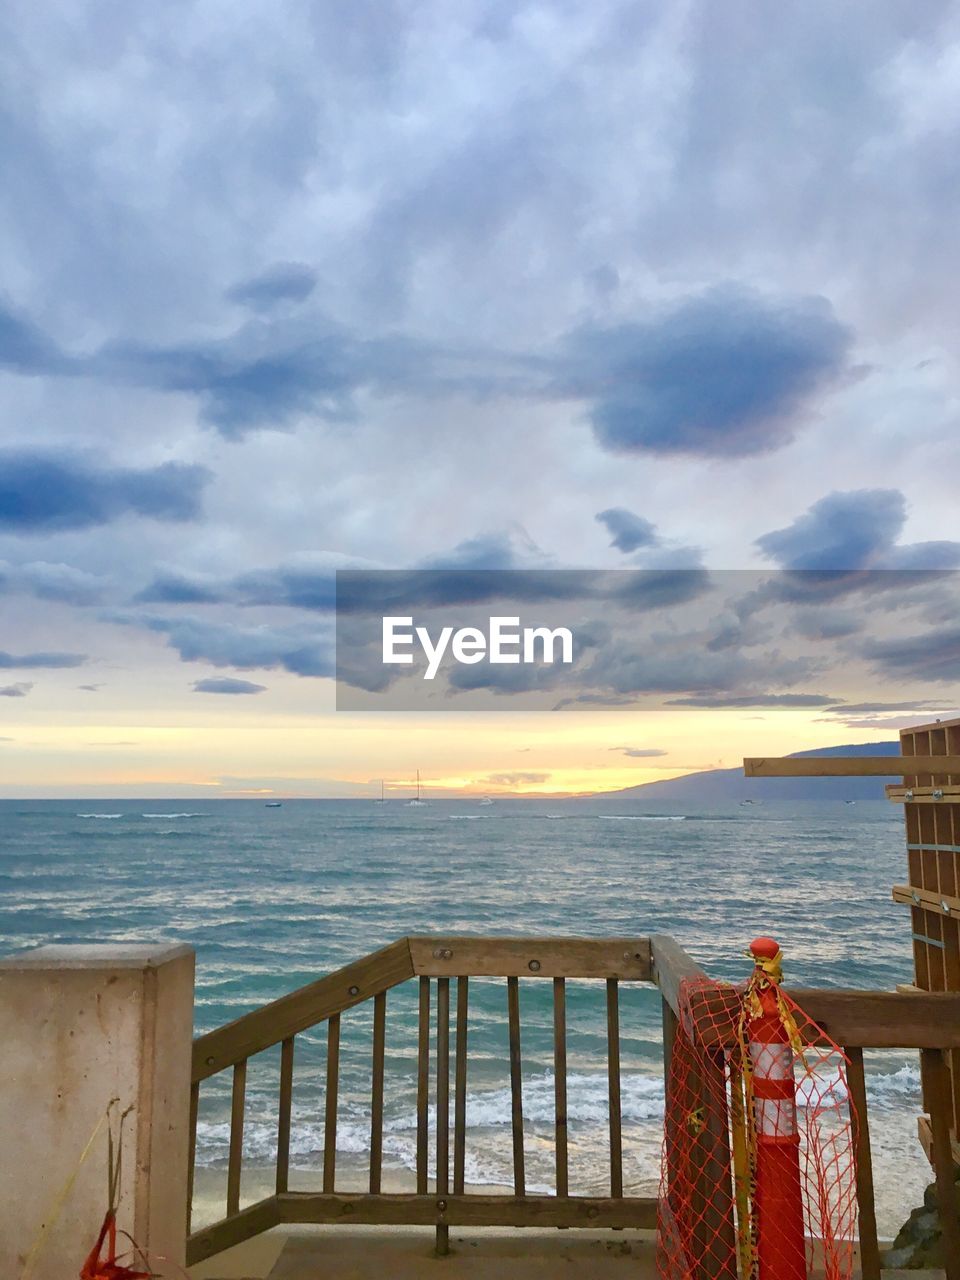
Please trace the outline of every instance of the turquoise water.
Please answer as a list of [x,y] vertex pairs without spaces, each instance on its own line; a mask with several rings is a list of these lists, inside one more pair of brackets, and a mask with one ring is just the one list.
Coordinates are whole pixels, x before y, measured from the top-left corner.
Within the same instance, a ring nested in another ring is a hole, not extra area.
[[[739,978],[748,970],[741,952],[756,933],[773,933],[784,948],[788,980],[805,985],[890,987],[912,977],[908,916],[890,901],[890,886],[905,878],[902,815],[885,801],[713,806],[587,801],[434,802],[423,808],[355,801],[286,801],[280,810],[256,802],[101,801],[0,801],[0,949],[10,951],[43,943],[165,938],[197,948],[197,1031],[209,1030],[407,933],[452,932],[492,934],[673,935],[716,977]],[[510,1150],[505,983],[472,981],[467,1178],[478,1186],[510,1181]],[[604,984],[572,983],[568,995],[572,1190],[602,1190],[607,1165]],[[660,1000],[653,988],[623,986],[621,1007],[626,1190],[649,1190],[654,1183],[662,1112]],[[533,979],[521,983],[528,1186],[552,1190],[551,984]],[[399,1176],[414,1165],[416,985],[407,983],[388,996],[385,1168]],[[890,1120],[877,1155],[881,1193],[889,1166],[890,1195],[922,1177],[910,1136],[920,1104],[914,1059],[887,1053],[869,1061],[871,1106]],[[339,1161],[344,1170],[361,1167],[367,1147],[372,1009],[367,1004],[343,1016]],[[297,1039],[293,1161],[305,1186],[322,1160],[325,1030],[321,1027]],[[271,1052],[251,1063],[246,1135],[248,1165],[267,1170],[275,1148],[277,1057]],[[220,1169],[226,1156],[229,1072],[203,1086],[198,1153],[199,1165]]]

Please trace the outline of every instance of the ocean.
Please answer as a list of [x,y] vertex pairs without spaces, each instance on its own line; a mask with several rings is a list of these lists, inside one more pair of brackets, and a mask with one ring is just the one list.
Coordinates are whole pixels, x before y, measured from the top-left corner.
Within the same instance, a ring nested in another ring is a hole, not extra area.
[[[906,879],[902,813],[886,801],[729,804],[549,800],[433,801],[420,809],[401,802],[287,800],[278,810],[257,801],[0,801],[0,953],[42,944],[163,939],[191,944],[197,951],[196,1032],[205,1032],[408,933],[625,935],[672,934],[715,977],[743,979],[751,967],[742,954],[753,936],[772,933],[783,946],[787,984],[889,988],[912,977],[909,915],[889,899],[892,884]],[[507,1186],[512,1171],[505,982],[472,980],[466,1175],[472,1186]],[[868,1090],[881,1234],[893,1235],[930,1177],[915,1136],[920,1100],[916,1054],[867,1054]],[[663,1105],[659,995],[652,987],[621,984],[624,1174],[626,1193],[647,1194],[656,1190]],[[568,983],[568,1043],[571,1191],[603,1193],[608,1166],[604,984]],[[528,1189],[553,1190],[552,984],[531,978],[520,982]],[[416,982],[388,995],[384,1178],[404,1186],[415,1160]],[[368,1002],[343,1016],[338,1164],[347,1185],[361,1185],[368,1145],[372,1008]],[[291,1186],[316,1188],[322,1160],[325,1028],[297,1037]],[[273,1175],[278,1054],[271,1052],[251,1062],[245,1135],[245,1200]],[[230,1072],[202,1086],[197,1158],[207,1195],[198,1220],[214,1216],[227,1153]]]

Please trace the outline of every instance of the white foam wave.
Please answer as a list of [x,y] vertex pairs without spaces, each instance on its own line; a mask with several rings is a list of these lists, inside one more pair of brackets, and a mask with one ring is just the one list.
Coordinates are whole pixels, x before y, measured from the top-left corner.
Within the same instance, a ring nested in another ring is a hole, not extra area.
[[920,1073],[916,1066],[905,1064],[893,1073],[872,1075],[867,1077],[867,1089],[868,1099],[882,1102],[895,1103],[903,1099],[913,1099],[920,1094]]
[[680,821],[686,820],[686,815],[598,815],[600,820],[611,821],[663,822]]
[[[567,1117],[571,1125],[605,1132],[608,1120],[608,1084],[606,1075],[569,1073],[567,1082],[568,1092]],[[664,1112],[662,1079],[651,1076],[624,1074],[621,1084],[621,1116],[624,1124],[652,1122],[658,1131]],[[507,1087],[467,1093],[466,1127],[475,1134],[511,1126],[512,1118],[511,1090]],[[523,1103],[525,1124],[534,1128],[542,1125],[546,1135],[552,1134],[555,1114],[554,1077],[550,1072],[524,1080]],[[346,1103],[338,1125],[337,1150],[361,1155],[369,1151],[369,1113],[355,1104]],[[291,1137],[291,1153],[307,1156],[322,1151],[324,1120],[318,1103],[316,1110],[302,1109]],[[399,1157],[416,1152],[417,1112],[408,1111],[384,1121],[384,1150]],[[262,1120],[249,1116],[244,1135],[244,1149],[251,1159],[271,1159],[276,1149],[276,1118],[267,1120],[266,1112]],[[198,1123],[198,1161],[208,1164],[224,1157],[229,1145],[230,1124],[226,1120],[215,1123]],[[435,1106],[428,1108],[428,1128],[435,1133],[437,1114]]]
[[141,817],[145,819],[186,819],[203,817],[208,815],[197,812],[168,812],[164,813],[142,813]]

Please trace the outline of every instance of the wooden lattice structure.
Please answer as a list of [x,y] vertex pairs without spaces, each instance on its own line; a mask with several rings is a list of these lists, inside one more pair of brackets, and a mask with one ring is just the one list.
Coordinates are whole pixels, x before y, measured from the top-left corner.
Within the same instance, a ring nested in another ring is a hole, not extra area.
[[[927,992],[960,992],[960,772],[905,772],[903,784],[886,787],[888,798],[903,805],[907,848],[908,883],[893,887],[894,900],[911,908],[915,987]],[[957,757],[960,753],[960,719],[918,725],[901,731],[901,752],[904,757]],[[953,1158],[960,1161],[960,1051],[954,1050],[947,1055]],[[929,1114],[934,1103],[933,1092],[943,1086],[925,1073],[923,1079],[924,1114],[919,1121],[919,1135],[926,1152],[931,1155],[931,1130]]]

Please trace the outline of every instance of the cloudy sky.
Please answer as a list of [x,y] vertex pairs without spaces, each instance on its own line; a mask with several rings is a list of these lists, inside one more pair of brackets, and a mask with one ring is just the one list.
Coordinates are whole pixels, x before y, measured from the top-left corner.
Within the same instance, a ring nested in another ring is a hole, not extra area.
[[[847,637],[861,675],[839,688],[777,662],[778,636],[738,633],[760,658],[658,679],[611,650],[558,711],[512,708],[507,691],[496,714],[386,715],[334,712],[331,576],[336,567],[727,570],[948,570],[960,564],[957,318],[960,85],[960,11],[954,3],[815,3],[779,10],[775,30],[751,4],[356,0],[341,3],[10,3],[0,18],[0,672],[0,794],[364,794],[381,775],[401,787],[417,768],[438,788],[573,790],[620,786],[753,755],[891,736],[892,727],[957,705],[960,612],[927,583],[898,638],[874,632],[875,593],[795,602],[779,629]],[[755,619],[719,604],[718,636]]]

